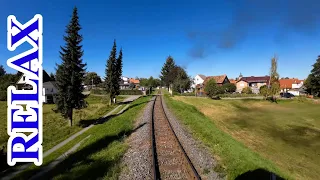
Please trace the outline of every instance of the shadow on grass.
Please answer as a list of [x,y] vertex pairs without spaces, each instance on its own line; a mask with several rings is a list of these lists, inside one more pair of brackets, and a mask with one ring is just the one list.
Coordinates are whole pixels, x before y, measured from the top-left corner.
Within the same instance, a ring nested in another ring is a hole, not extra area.
[[[59,176],[60,179],[98,179],[104,177],[109,170],[114,166],[119,163],[121,157],[109,158],[113,160],[106,160],[102,159],[96,160],[91,158],[91,155],[95,154],[103,149],[108,147],[112,142],[117,141],[122,141],[125,136],[129,136],[136,131],[145,125],[147,123],[144,123],[132,130],[126,130],[122,131],[115,135],[111,136],[105,136],[91,144],[74,153],[69,156],[62,162],[55,167],[50,171],[43,176],[36,179],[51,179],[54,177]],[[34,170],[30,175],[35,175],[38,171]],[[69,172],[72,168],[74,172]],[[29,177],[23,177],[28,179]]]
[[246,172],[242,174],[235,178],[235,180],[284,180],[284,179],[277,175],[273,173],[263,169],[257,169],[255,170]]
[[[128,110],[141,105],[149,102],[149,100],[145,100],[147,101],[143,101],[143,102],[131,105],[120,114],[116,114],[105,117],[101,117],[97,119],[80,120],[78,126],[79,126],[83,128],[87,127],[93,124],[95,125],[100,124],[102,124],[106,122],[112,118],[113,118],[124,113]],[[122,108],[124,107],[119,107]],[[127,104],[126,102],[125,104]]]
[[[289,128],[284,129],[272,128],[268,129],[267,132],[269,132],[271,136],[275,138],[276,139],[280,139],[287,143],[288,144],[293,146],[297,146],[310,147],[318,142],[319,142],[320,136],[320,130],[304,126],[292,125],[290,125]],[[320,149],[319,145],[318,146]]]

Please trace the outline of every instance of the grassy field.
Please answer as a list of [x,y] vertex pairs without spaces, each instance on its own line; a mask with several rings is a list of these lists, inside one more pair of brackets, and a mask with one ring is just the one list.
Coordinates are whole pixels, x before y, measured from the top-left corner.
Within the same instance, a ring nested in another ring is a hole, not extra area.
[[172,98],[166,98],[169,105],[174,111],[194,134],[198,138],[208,145],[214,154],[216,154],[222,165],[227,172],[229,178],[232,179],[241,174],[249,170],[260,168],[264,168],[290,179],[320,179],[320,110],[320,104],[316,104],[311,101],[280,101],[276,104],[261,100],[224,100],[216,101],[204,98],[182,97],[177,96]]
[[[80,130],[85,126],[86,122],[92,121],[104,115],[116,106],[108,106],[108,101],[106,97],[100,96],[90,96],[85,100],[90,104],[87,108],[80,110],[75,110],[73,115],[74,121],[73,120],[74,126],[69,128],[67,121],[58,113],[52,111],[56,106],[52,104],[44,104],[43,109],[43,147],[45,151],[51,148],[71,135]],[[1,147],[5,146],[8,138],[7,131],[7,102],[0,101],[0,143]],[[125,97],[118,97],[118,101],[123,100]]]
[[[74,146],[74,145],[90,135],[90,137],[84,141],[78,149],[74,153],[69,156],[60,164],[43,177],[40,179],[118,179],[119,174],[121,169],[120,164],[121,157],[124,155],[128,147],[124,140],[125,138],[135,131],[134,126],[135,119],[140,115],[143,109],[151,97],[147,96],[138,99],[131,104],[127,111],[120,115],[113,117],[103,124],[99,124],[90,129],[69,143],[47,157],[44,160],[43,166],[44,166],[53,161],[62,154]],[[19,175],[14,179],[27,179],[38,172],[40,167],[32,166],[28,169]]]

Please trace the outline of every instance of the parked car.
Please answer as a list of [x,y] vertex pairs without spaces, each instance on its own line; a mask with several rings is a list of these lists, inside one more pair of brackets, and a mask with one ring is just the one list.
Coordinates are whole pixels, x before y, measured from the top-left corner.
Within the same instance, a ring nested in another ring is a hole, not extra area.
[[290,98],[295,97],[293,94],[289,93],[280,93],[280,96],[283,98]]

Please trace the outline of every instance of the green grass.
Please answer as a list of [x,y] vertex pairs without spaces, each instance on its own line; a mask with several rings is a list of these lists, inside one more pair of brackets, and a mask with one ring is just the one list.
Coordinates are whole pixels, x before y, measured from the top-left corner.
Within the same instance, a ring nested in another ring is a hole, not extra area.
[[219,156],[222,164],[226,169],[228,175],[231,179],[246,171],[259,168],[265,168],[288,178],[301,179],[320,179],[319,173],[320,171],[320,110],[320,104],[316,104],[311,101],[307,101],[302,99],[292,100],[279,100],[277,104],[262,100],[221,100],[217,101],[203,98],[177,97],[173,99],[166,98],[170,106],[187,126],[192,130],[195,136],[207,144],[213,153]]
[[[80,110],[74,110],[73,119],[73,127],[69,127],[67,121],[58,113],[53,112],[52,109],[56,109],[54,104],[43,104],[43,145],[44,151],[46,151],[67,138],[71,135],[77,132],[83,128],[82,124],[86,124],[86,122],[93,121],[98,118],[104,115],[115,107],[115,105],[109,106],[108,103],[108,98],[104,96],[89,96],[86,100],[89,105],[88,107]],[[5,146],[8,138],[7,131],[7,102],[1,101],[0,102],[0,147]],[[124,99],[124,97],[118,97],[119,101]]]
[[[237,176],[250,170],[253,170],[259,168],[263,168],[281,175],[287,177],[289,177],[283,173],[270,161],[263,158],[258,154],[248,148],[242,143],[236,140],[230,135],[221,130],[212,120],[200,112],[193,106],[166,96],[165,99],[169,107],[188,129],[189,129],[196,139],[198,139],[204,143],[219,162],[218,168],[214,168],[222,173],[226,173],[228,179],[233,179],[237,177]],[[184,97],[174,97],[177,98],[186,98]]]
[[[133,102],[127,111],[120,115],[110,119],[106,122],[95,126],[69,143],[47,157],[44,160],[43,166],[47,165],[76,144],[89,135],[92,135],[83,142],[79,148],[74,153],[69,156],[60,164],[47,174],[41,179],[96,179],[100,178],[107,179],[117,179],[121,169],[120,164],[120,160],[129,146],[124,141],[124,139],[136,130],[133,125],[137,116],[142,112],[142,110],[150,99],[150,96],[147,97],[143,97]],[[27,179],[38,172],[40,167],[32,166],[19,175],[14,179]]]

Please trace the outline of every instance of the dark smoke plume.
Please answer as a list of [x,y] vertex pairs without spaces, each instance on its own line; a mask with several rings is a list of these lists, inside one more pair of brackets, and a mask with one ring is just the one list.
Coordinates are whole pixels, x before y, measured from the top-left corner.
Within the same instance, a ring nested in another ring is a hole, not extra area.
[[230,25],[225,28],[217,30],[213,32],[204,32],[200,30],[195,32],[189,33],[188,37],[193,44],[193,46],[188,53],[193,58],[203,58],[215,49],[231,49],[236,47],[250,35],[249,32],[256,31],[260,31],[266,28],[276,28],[276,31],[271,32],[276,42],[286,41],[290,40],[290,33],[312,36],[316,34],[319,30],[320,16],[320,0],[241,0],[227,0],[230,9],[232,9],[232,21]]

